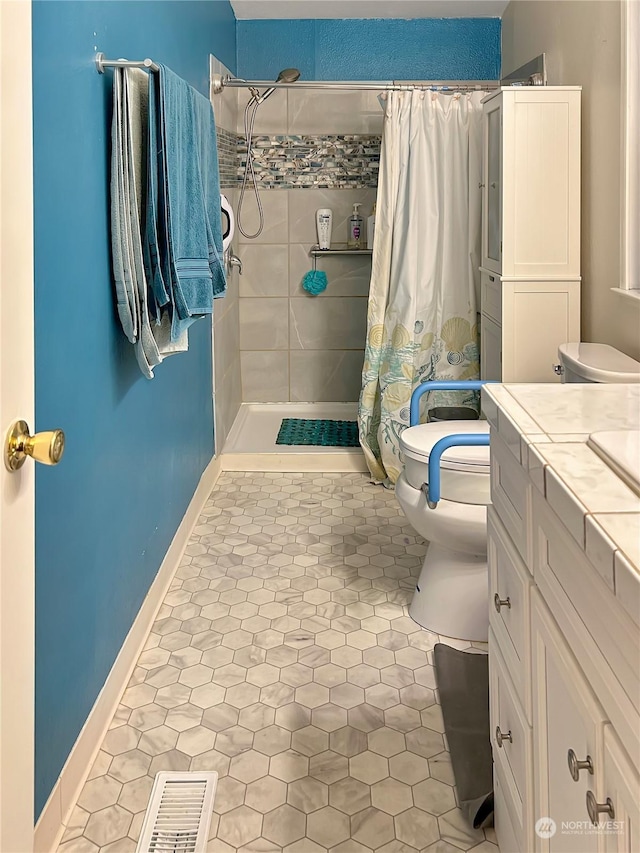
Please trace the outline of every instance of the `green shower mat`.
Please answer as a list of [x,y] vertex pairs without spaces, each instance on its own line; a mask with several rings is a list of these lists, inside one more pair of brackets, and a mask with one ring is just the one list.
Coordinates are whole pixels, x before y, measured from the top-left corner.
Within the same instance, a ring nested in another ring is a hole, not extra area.
[[335,447],[359,447],[357,422],[353,421],[348,421],[321,419],[303,419],[285,418],[282,422],[276,441],[276,445],[297,445]]

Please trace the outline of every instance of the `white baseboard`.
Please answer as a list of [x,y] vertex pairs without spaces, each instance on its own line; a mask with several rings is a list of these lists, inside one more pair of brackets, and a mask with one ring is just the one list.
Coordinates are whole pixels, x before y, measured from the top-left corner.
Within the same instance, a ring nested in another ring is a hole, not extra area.
[[330,452],[242,453],[223,453],[221,457],[222,470],[244,472],[272,472],[313,473],[317,472],[328,473],[367,473],[368,469],[364,455],[360,449],[347,449]]
[[74,745],[37,823],[34,832],[34,850],[38,853],[53,853],[57,848],[70,816],[139,656],[180,561],[197,520],[222,470],[221,458],[213,458],[205,470],[156,576],[146,596],[105,683]]

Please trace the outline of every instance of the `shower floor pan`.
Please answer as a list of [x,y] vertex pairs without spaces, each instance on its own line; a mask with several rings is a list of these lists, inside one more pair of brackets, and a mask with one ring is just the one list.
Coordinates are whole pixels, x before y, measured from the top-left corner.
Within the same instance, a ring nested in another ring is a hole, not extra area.
[[357,403],[327,403],[246,403],[242,405],[222,451],[222,465],[225,470],[246,471],[321,472],[367,472],[367,466],[360,448],[341,448],[317,446],[277,445],[276,440],[284,418],[352,420],[357,420]]

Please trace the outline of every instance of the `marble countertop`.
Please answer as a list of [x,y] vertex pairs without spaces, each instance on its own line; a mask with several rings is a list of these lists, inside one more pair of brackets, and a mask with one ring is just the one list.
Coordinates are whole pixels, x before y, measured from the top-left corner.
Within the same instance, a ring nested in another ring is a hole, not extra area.
[[586,444],[590,434],[604,430],[640,430],[640,385],[559,384],[491,384],[482,388],[483,411],[491,425],[499,434],[583,550],[593,565],[636,622],[640,623],[640,497]]

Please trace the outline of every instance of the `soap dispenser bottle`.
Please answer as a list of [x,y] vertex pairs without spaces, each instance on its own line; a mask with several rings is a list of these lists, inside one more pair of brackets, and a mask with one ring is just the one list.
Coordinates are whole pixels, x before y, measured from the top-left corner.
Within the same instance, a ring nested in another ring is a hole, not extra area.
[[359,213],[360,203],[354,203],[353,212],[348,223],[348,234],[347,247],[350,249],[358,249],[362,248],[363,240],[363,220]]

